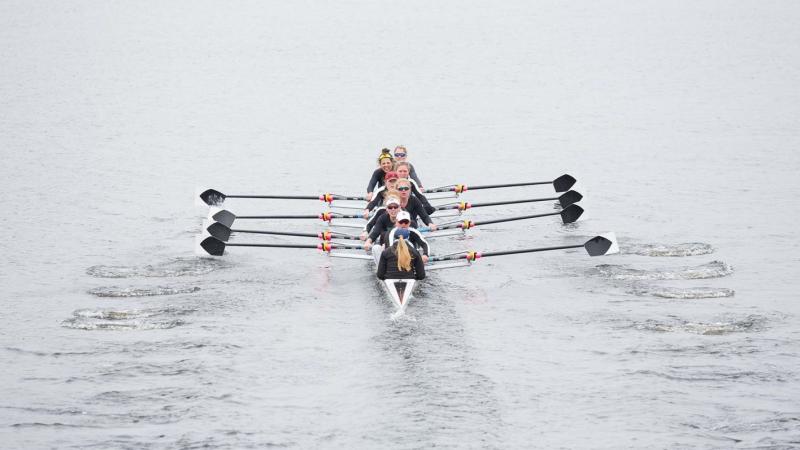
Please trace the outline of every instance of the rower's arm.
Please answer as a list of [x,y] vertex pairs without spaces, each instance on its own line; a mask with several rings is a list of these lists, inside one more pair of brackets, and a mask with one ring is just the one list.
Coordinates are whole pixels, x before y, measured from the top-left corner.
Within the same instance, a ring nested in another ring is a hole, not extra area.
[[373,172],[373,173],[370,179],[367,187],[367,191],[368,193],[372,193],[377,185],[378,185],[380,180],[379,181],[378,175],[382,175],[382,169],[378,169]]
[[376,274],[377,278],[381,280],[385,280],[385,277],[387,268],[387,264],[386,249],[381,254],[380,258],[379,258],[377,270]]
[[422,183],[419,178],[416,172],[415,167],[411,164],[409,164],[409,175],[422,189]]
[[417,253],[416,257],[413,258],[413,262],[415,275],[415,279],[420,280],[424,279],[426,276],[424,263],[422,260],[421,256]]
[[416,246],[422,249],[422,254],[426,256],[430,256],[430,248],[428,242],[424,239],[419,231],[413,229],[410,239],[414,244]]

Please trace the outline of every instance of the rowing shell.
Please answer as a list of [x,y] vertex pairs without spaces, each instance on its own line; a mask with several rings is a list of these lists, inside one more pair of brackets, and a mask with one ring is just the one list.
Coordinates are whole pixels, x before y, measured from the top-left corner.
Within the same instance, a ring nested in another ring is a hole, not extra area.
[[[416,285],[416,280],[411,278],[409,279],[388,279],[382,280],[382,284],[387,293],[388,300],[395,306],[396,310],[394,317],[398,316],[404,313],[412,298],[413,291]],[[380,256],[384,249],[384,245],[375,245],[372,249],[373,258],[376,264],[376,269],[379,262]]]

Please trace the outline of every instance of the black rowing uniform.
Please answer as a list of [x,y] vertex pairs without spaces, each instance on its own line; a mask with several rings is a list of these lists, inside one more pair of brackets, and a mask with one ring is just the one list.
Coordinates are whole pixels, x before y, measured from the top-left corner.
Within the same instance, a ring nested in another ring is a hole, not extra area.
[[401,271],[397,266],[397,242],[395,244],[384,249],[380,256],[376,275],[378,279],[384,280],[387,279],[408,279],[412,278],[420,281],[426,277],[424,265],[421,257],[418,251],[412,245],[407,245],[411,256],[411,272]]
[[419,178],[415,170],[414,166],[410,163],[408,163],[409,167],[409,177],[415,182],[419,185],[423,185]]
[[[424,195],[419,190],[416,182],[410,180],[412,194],[421,201],[426,211],[429,215],[436,211],[436,208],[432,206]],[[366,207],[370,211],[383,202],[383,196],[381,195],[386,189],[385,185],[376,189],[373,194],[373,200],[368,203]]]
[[[410,233],[409,237],[407,241],[413,244],[417,249],[421,250],[422,254],[428,256],[430,255],[430,249],[429,245],[421,233],[417,229],[409,227],[408,229]],[[395,232],[398,228],[396,227],[389,230],[385,235],[383,241],[387,246],[391,246],[399,239],[394,236]]]
[[[420,201],[413,196],[410,196],[406,208],[402,208],[408,212],[411,218],[411,227],[418,228],[418,218],[422,220],[422,225],[429,225],[433,223]],[[389,229],[393,225],[389,219],[384,206],[378,209],[377,209],[366,225],[364,229],[369,233],[374,243],[377,236],[373,237],[374,228],[385,214],[389,222],[385,229],[381,229],[378,233],[381,233]]]
[[377,168],[373,173],[368,184],[367,192],[373,192],[376,186],[384,186],[384,181],[385,173],[382,168]]

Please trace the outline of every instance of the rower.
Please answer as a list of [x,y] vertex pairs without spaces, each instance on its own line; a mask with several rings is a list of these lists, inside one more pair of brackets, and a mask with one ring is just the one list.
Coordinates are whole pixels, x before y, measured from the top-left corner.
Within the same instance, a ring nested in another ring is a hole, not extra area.
[[[396,221],[397,216],[400,211],[400,206],[401,202],[400,198],[393,196],[386,198],[385,207],[377,212],[371,221],[372,225],[368,222],[366,230],[369,232],[364,245],[364,249],[369,252],[374,243],[379,240],[383,233],[393,228]],[[363,233],[361,238],[364,239]]]
[[413,180],[417,185],[417,186],[421,191],[423,188],[422,183],[419,178],[417,174],[413,165],[407,161],[408,152],[405,146],[400,145],[395,147],[394,152],[394,158],[396,163],[403,162],[409,164],[409,176],[401,176],[401,178],[409,178]]
[[416,224],[421,222],[421,224],[427,225],[431,231],[436,231],[436,226],[431,219],[425,208],[420,200],[411,194],[412,185],[410,180],[401,178],[396,182],[396,187],[399,195],[400,205],[403,209],[409,213],[411,217],[412,226],[417,228]]
[[397,230],[409,230],[409,235],[405,239],[414,245],[414,247],[420,251],[423,263],[427,263],[430,255],[430,246],[419,231],[410,227],[410,215],[404,211],[400,211],[396,217],[395,228],[391,229],[386,235],[389,238],[383,240],[383,244],[390,247],[396,242],[395,234]]
[[397,172],[393,171],[385,172],[384,181],[384,185],[377,188],[372,195],[374,195],[373,199],[369,202],[364,210],[364,217],[365,219],[369,218],[369,213],[379,205],[383,203],[390,193],[395,191],[396,183],[399,178]]
[[393,171],[394,161],[390,149],[384,148],[378,158],[378,162],[379,166],[373,173],[368,184],[366,197],[367,201],[371,201],[373,197],[373,190],[378,186],[383,186],[386,172]]
[[408,245],[407,241],[410,235],[409,229],[398,229],[394,231],[393,239],[395,239],[394,243],[383,250],[379,258],[376,275],[378,279],[413,279],[420,280],[424,279],[426,275],[423,260],[419,253],[412,245]]
[[437,209],[431,205],[425,196],[421,193],[422,189],[413,179],[409,179],[409,177],[413,168],[410,163],[404,162],[397,162],[395,165],[395,171],[401,179],[406,178],[411,182],[412,194],[421,201],[426,211],[430,216]]

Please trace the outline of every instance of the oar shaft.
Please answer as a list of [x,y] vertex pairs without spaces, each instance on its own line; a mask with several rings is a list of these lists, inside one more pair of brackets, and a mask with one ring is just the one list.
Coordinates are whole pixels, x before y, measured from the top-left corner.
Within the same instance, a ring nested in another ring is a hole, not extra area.
[[535,248],[512,250],[480,253],[480,257],[485,257],[507,255],[513,254],[528,253],[548,251],[555,250],[570,249],[575,248],[580,248],[584,247],[584,244],[578,244],[574,245],[559,246],[549,247]]
[[485,225],[499,223],[521,220],[543,217],[557,215],[561,212],[554,212],[552,213],[547,213],[514,217],[482,221],[473,223],[473,226]]
[[489,189],[498,188],[513,187],[524,186],[539,185],[552,184],[552,181],[538,181],[536,182],[513,183],[501,184],[486,185],[472,186],[468,186],[468,189],[463,190],[472,190]]
[[256,247],[279,248],[302,248],[317,249],[320,247],[316,244],[264,244],[242,243],[226,243],[225,246],[251,247]]
[[289,236],[306,237],[317,237],[320,235],[318,234],[293,232],[257,230],[231,229],[231,232],[240,233],[256,234],[273,235]]
[[510,204],[527,203],[534,202],[553,201],[558,200],[558,197],[552,197],[548,198],[526,199],[518,200],[504,201],[481,203],[474,203],[470,204],[471,208],[491,206],[505,205]]
[[320,217],[319,215],[266,215],[262,216],[236,216],[236,219],[316,219]]
[[285,199],[308,200],[319,200],[321,196],[309,196],[287,195],[226,195],[227,198],[239,198],[262,199]]

